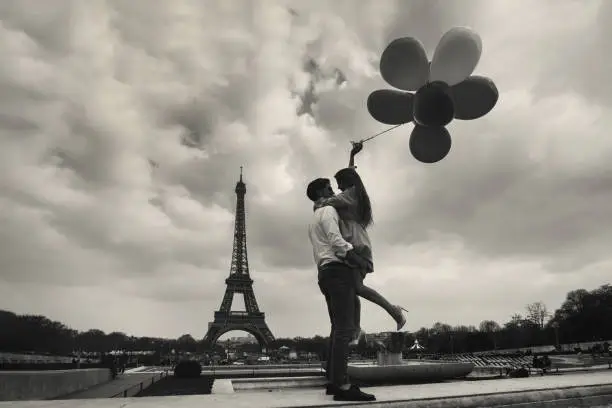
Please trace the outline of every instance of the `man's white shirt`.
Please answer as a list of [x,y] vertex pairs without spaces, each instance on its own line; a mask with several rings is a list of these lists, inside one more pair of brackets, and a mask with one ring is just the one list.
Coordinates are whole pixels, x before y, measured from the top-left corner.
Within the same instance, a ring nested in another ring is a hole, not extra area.
[[309,226],[309,237],[312,244],[314,259],[318,267],[320,267],[331,262],[342,262],[341,258],[345,257],[347,252],[353,249],[353,246],[342,237],[339,226],[339,217],[337,211],[331,206],[324,206],[314,211],[313,221]]

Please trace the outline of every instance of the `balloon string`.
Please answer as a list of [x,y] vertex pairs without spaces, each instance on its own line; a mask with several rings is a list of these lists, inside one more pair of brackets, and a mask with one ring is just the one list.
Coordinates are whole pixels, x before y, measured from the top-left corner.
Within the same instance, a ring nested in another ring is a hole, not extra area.
[[397,128],[403,125],[404,124],[399,124],[392,127],[378,133],[366,138],[361,140],[358,142],[351,142],[354,143],[363,143],[367,141],[371,140],[379,136]]

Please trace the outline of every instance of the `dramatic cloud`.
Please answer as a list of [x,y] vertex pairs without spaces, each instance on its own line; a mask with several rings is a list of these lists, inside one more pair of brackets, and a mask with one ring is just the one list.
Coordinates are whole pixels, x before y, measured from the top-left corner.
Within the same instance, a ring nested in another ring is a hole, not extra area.
[[[500,90],[499,104],[485,119],[452,123],[453,149],[447,159],[435,165],[421,165],[408,154],[408,125],[367,144],[357,163],[373,201],[376,270],[367,282],[410,311],[408,330],[442,321],[452,324],[477,324],[484,319],[504,320],[538,299],[555,309],[571,288],[592,288],[609,282],[612,203],[611,81],[612,61],[606,47],[612,28],[612,5],[604,0],[511,0],[503,1],[399,0],[347,2],[313,1],[116,0],[50,1],[3,0],[0,4],[0,266],[0,307],[20,313],[41,313],[80,329],[120,330],[137,335],[177,336],[187,332],[201,338],[221,301],[230,264],[235,204],[234,187],[242,165],[245,169],[249,255],[256,296],[276,336],[310,336],[330,330],[323,299],[318,290],[306,228],[312,209],[304,194],[305,184],[314,177],[331,176],[348,161],[349,142],[386,129],[369,117],[364,104],[370,91],[385,86],[378,73],[378,58],[388,41],[407,34],[421,38],[430,55],[442,34],[454,25],[470,25],[482,35],[485,50],[477,72],[494,78]],[[390,330],[394,323],[377,307],[364,303],[363,327],[370,331]]]

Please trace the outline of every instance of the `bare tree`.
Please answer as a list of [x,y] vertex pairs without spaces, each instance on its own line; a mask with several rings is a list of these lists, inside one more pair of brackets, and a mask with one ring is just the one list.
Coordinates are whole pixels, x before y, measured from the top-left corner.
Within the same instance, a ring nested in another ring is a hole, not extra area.
[[479,331],[487,333],[491,333],[499,331],[501,329],[499,324],[497,322],[490,320],[485,320],[480,323],[479,327]]
[[503,326],[507,329],[517,329],[523,326],[524,320],[524,319],[521,314],[516,313],[511,316],[511,317],[510,321],[506,322]]
[[497,337],[496,333],[500,331],[501,329],[500,325],[496,322],[492,320],[485,320],[480,323],[479,327],[479,331],[483,333],[487,333],[488,337],[492,340],[494,350],[497,349]]
[[455,326],[452,328],[452,332],[459,333],[473,333],[477,331],[476,327],[472,325],[467,326],[463,325],[458,325],[460,326]]
[[545,304],[540,301],[526,305],[526,319],[541,329],[543,329],[550,315]]
[[451,333],[453,329],[450,325],[439,322],[436,322],[432,327],[430,330],[430,335],[435,335],[446,334]]

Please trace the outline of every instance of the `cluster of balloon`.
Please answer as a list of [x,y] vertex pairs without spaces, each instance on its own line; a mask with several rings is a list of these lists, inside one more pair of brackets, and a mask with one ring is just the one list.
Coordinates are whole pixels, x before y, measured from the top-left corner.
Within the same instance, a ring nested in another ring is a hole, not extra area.
[[373,91],[369,96],[367,103],[368,110],[374,119],[385,124],[400,125],[415,121],[409,144],[412,155],[422,163],[435,163],[447,156],[451,147],[451,137],[446,127],[454,118],[461,120],[471,120],[479,118],[491,111],[496,104],[499,97],[498,91],[492,80],[485,77],[472,75],[480,59],[482,51],[482,43],[479,35],[470,29],[456,26],[444,34],[436,48],[431,63],[428,59],[422,43],[417,39],[409,37],[395,39],[386,48],[381,56],[380,65],[381,75],[386,82],[398,90],[385,89]]

